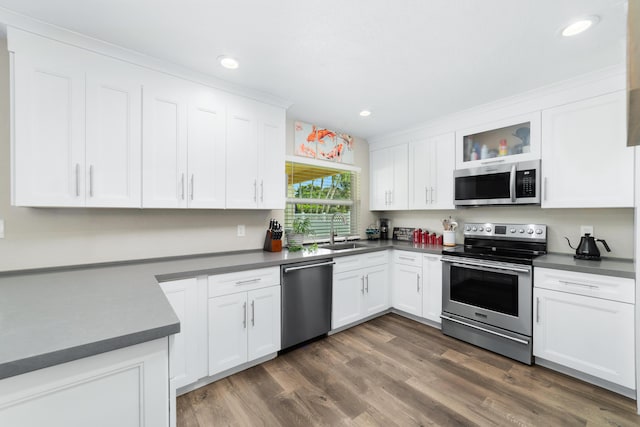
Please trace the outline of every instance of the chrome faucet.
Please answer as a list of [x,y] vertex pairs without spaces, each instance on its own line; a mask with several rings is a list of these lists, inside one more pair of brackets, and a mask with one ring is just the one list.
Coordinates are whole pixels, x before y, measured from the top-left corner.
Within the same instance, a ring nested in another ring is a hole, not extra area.
[[336,212],[332,215],[331,219],[330,230],[330,245],[334,245],[334,221],[336,217],[342,221],[342,224],[346,224],[346,220],[345,216],[341,213]]

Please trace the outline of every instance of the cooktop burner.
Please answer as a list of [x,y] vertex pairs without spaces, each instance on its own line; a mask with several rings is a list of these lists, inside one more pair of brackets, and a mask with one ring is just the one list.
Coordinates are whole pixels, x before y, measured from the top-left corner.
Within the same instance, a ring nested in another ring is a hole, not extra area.
[[534,258],[547,252],[547,225],[535,224],[476,223],[469,223],[464,226],[464,244],[456,247],[443,249],[443,255],[447,255],[479,259],[526,264],[531,265]]

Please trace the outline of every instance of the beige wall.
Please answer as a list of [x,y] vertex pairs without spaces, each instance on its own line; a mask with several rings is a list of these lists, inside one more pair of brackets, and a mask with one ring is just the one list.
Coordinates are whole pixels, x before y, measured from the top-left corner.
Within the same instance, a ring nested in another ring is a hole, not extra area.
[[[0,219],[5,220],[5,238],[0,240],[0,271],[136,259],[262,248],[265,230],[271,217],[283,220],[283,211],[203,210],[138,209],[30,208],[10,207],[9,61],[6,46],[6,40],[0,40]],[[356,139],[357,161],[364,162],[363,173],[368,176],[368,146],[366,141]],[[293,123],[289,120],[287,124],[287,147],[293,147]],[[246,237],[237,237],[237,227],[240,223],[246,226]],[[366,208],[365,219],[368,214],[368,197],[363,204]],[[368,195],[368,187],[365,183],[363,194]]]
[[[548,248],[549,252],[570,253],[575,253],[567,244],[563,236],[568,236],[574,246],[579,241],[580,231],[580,225],[593,225],[595,237],[605,239],[611,248],[612,253],[606,253],[603,247],[599,245],[602,255],[621,258],[632,258],[634,253],[634,212],[632,208],[607,209],[543,209],[539,207],[525,206],[509,206],[507,207],[483,207],[441,211],[386,212],[377,214],[381,217],[391,218],[393,227],[420,227],[441,234],[442,229],[441,220],[450,216],[458,221],[460,225],[465,222],[539,223],[548,225]],[[458,243],[462,243],[463,239],[462,230],[458,229],[456,238]]]

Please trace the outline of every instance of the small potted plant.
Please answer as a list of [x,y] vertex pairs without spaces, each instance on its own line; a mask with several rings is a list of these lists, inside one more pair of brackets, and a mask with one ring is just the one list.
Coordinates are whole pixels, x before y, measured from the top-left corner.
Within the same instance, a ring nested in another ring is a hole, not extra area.
[[311,232],[311,223],[309,217],[298,217],[293,220],[292,229],[288,230],[286,234],[289,250],[300,250],[303,244],[305,236]]

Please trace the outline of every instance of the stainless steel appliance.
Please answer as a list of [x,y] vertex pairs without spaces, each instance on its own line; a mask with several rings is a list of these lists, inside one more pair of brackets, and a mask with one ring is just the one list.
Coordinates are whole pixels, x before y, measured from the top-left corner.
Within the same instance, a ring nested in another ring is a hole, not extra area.
[[332,259],[326,259],[283,265],[281,269],[281,348],[285,349],[325,334],[331,330],[332,290],[333,267],[334,263]]
[[532,364],[532,326],[533,260],[536,256],[546,253],[547,243],[547,229],[545,225],[534,224],[472,223],[464,226],[464,245],[443,250],[443,293],[442,332],[446,334],[528,364]]
[[520,204],[540,204],[540,161],[536,160],[524,162],[503,164],[505,159],[490,161],[497,162],[481,167],[454,171],[454,205],[461,206],[499,205]]

